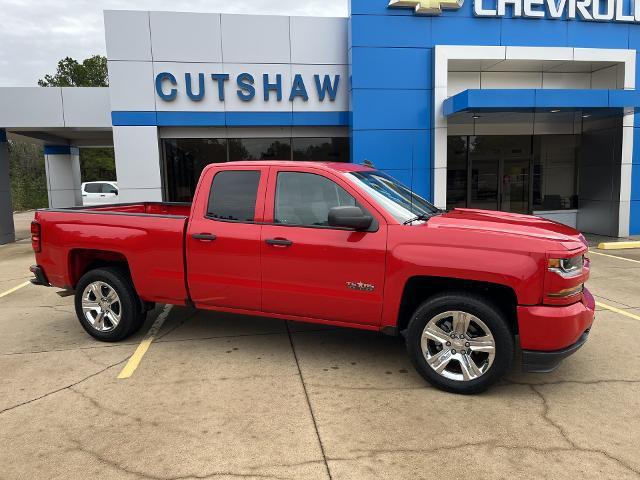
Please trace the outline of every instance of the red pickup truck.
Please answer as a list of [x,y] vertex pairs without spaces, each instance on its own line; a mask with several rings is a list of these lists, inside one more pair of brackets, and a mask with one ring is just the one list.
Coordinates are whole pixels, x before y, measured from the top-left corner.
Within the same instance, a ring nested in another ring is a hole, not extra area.
[[547,372],[585,343],[594,318],[594,299],[584,287],[590,271],[585,238],[574,229],[534,216],[469,209],[441,211],[383,172],[362,165],[273,161],[216,164],[204,168],[192,204],[148,203],[38,210],[32,225],[32,242],[38,264],[33,266],[34,283],[75,291],[75,307],[81,324],[89,334],[102,341],[118,341],[136,332],[154,303],[189,305],[199,308],[364,329],[405,335],[408,354],[418,372],[428,381],[444,390],[470,394],[486,389],[508,371],[518,340],[525,371]]

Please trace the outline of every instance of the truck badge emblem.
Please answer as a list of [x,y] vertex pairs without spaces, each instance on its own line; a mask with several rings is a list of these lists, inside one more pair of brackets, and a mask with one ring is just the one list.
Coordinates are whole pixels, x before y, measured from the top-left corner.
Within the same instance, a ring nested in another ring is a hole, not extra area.
[[369,284],[361,282],[346,282],[347,287],[351,289],[369,292],[373,292],[375,288],[374,284]]
[[465,0],[390,0],[388,7],[391,8],[413,8],[416,15],[440,15],[444,9],[458,10],[463,4]]

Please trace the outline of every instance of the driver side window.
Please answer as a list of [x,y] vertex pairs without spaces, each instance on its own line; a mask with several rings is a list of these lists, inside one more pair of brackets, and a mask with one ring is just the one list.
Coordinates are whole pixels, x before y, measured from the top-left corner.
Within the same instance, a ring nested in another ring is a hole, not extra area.
[[354,198],[341,187],[334,182],[320,175],[300,172],[279,172],[277,178],[275,201],[274,220],[276,224],[306,226],[328,226],[328,215],[331,208],[339,206],[359,206]]

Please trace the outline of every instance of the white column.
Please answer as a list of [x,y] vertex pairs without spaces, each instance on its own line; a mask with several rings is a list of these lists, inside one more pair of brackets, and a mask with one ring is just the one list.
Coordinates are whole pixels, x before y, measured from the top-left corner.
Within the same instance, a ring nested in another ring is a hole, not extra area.
[[44,150],[49,204],[49,208],[59,208],[77,206],[82,205],[81,188],[81,181],[79,157],[79,148],[68,146],[45,146]]
[[13,218],[13,212],[11,196],[9,169],[9,159],[8,146],[6,136],[6,131],[0,128],[0,244],[10,243],[15,241],[15,234]]
[[115,159],[119,193],[117,201],[125,203],[147,201],[162,201],[162,188],[158,132],[158,128],[154,126],[113,126],[113,134]]

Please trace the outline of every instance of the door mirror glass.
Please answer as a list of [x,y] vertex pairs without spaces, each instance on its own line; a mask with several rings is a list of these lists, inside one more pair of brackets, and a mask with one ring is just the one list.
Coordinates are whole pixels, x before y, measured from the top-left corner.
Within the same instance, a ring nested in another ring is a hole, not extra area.
[[364,214],[361,208],[356,206],[339,206],[329,209],[328,222],[330,226],[345,228],[351,228],[355,230],[367,230],[371,225],[374,219],[369,215]]

